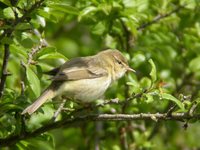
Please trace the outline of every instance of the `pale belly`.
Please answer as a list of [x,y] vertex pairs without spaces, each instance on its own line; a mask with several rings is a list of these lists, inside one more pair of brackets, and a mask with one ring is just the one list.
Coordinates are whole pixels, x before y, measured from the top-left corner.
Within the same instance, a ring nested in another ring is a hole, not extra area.
[[102,78],[88,79],[73,81],[68,81],[63,84],[59,89],[59,93],[66,95],[66,96],[74,99],[79,101],[80,102],[86,103],[91,102],[102,97],[105,92],[110,85],[111,83],[111,78],[109,77],[101,77]]

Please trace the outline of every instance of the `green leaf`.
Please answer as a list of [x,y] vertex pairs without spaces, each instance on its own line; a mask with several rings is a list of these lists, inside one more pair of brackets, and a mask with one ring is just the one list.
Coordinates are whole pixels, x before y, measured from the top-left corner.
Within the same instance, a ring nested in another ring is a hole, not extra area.
[[16,55],[20,54],[26,58],[27,58],[27,54],[25,50],[22,46],[12,44],[11,46],[10,44],[10,51],[14,54],[18,54]]
[[154,100],[153,95],[152,95],[149,93],[143,95],[147,98],[146,99],[145,102],[148,103],[152,103]]
[[48,5],[49,7],[55,10],[70,14],[77,15],[79,14],[79,10],[75,7],[64,4],[55,3],[51,3],[53,4]]
[[21,41],[22,46],[26,48],[32,48],[34,44],[34,43],[31,38],[25,38],[25,39]]
[[[56,23],[58,22],[58,20],[56,16],[54,16],[52,12],[48,12],[44,10],[40,9],[38,11],[38,15],[45,18],[50,21]],[[44,24],[43,22],[42,24]],[[40,22],[41,22],[41,21],[40,20]]]
[[67,60],[67,58],[63,55],[61,53],[55,52],[54,53],[50,53],[42,55],[43,56],[38,57],[39,60],[44,59],[56,59],[61,58],[65,60]]
[[106,31],[106,27],[105,23],[101,21],[102,22],[97,23],[92,29],[92,33],[97,35],[101,35]]
[[200,69],[200,56],[199,56],[195,58],[190,61],[189,65],[189,69],[193,72],[199,71]]
[[38,12],[37,10],[38,15],[43,16],[41,17],[48,18],[49,20],[50,16],[49,12],[46,11],[42,9],[38,9]]
[[152,59],[151,58],[148,62],[150,63],[152,68],[150,74],[152,80],[154,83],[157,79],[157,74],[156,67]]
[[44,47],[46,48],[42,48],[36,55],[37,59],[38,58],[46,54],[53,53],[57,52],[56,51],[56,48],[54,47]]
[[13,39],[9,37],[3,37],[3,39],[1,41],[2,44],[12,44],[13,43]]
[[182,103],[176,98],[170,94],[164,93],[161,95],[163,99],[169,100],[172,101],[177,104],[179,108],[183,111],[185,111],[185,109],[183,103]]
[[93,6],[89,6],[91,7],[87,7],[81,11],[78,17],[78,21],[81,21],[83,17],[84,17],[90,13],[98,11],[98,8]]
[[40,90],[41,92],[40,87],[40,82],[38,78],[31,68],[27,67],[26,70],[26,76],[30,86],[36,97],[38,97],[40,94]]
[[16,27],[15,29],[18,30],[24,30],[31,29],[31,25],[28,23],[19,23]]
[[0,2],[1,2],[8,6],[12,6],[9,0],[0,0]]
[[1,104],[0,116],[6,113],[11,110],[14,111],[18,110],[16,111],[20,110],[24,109],[20,106],[15,104],[9,103],[4,103],[6,104]]
[[140,87],[142,87],[144,89],[149,89],[151,86],[151,82],[150,78],[144,77],[140,80]]
[[5,18],[10,19],[14,19],[15,17],[13,10],[12,11],[11,7],[10,7],[3,9],[3,14]]

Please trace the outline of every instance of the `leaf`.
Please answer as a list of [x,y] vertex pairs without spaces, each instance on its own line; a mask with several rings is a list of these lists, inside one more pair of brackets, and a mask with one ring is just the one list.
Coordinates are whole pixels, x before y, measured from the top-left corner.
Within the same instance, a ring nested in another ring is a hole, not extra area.
[[146,99],[145,102],[148,103],[152,103],[154,100],[153,95],[152,95],[149,93],[143,95],[147,98]]
[[154,83],[157,79],[157,74],[156,67],[152,59],[151,58],[148,62],[150,63],[152,68],[150,74],[152,80]]
[[12,6],[9,0],[0,0],[0,2],[1,2],[8,6]]
[[50,53],[46,54],[43,55],[38,58],[39,60],[44,59],[54,59],[63,58],[61,59],[67,60],[67,58],[63,55],[61,53],[55,52],[54,53]]
[[149,89],[151,86],[151,82],[150,78],[144,77],[140,80],[140,87],[142,87],[144,89]]
[[37,59],[38,58],[43,55],[51,53],[55,53],[56,52],[56,48],[54,47],[44,47],[46,48],[42,48],[36,55]]
[[75,7],[64,4],[54,3],[50,4],[48,6],[53,9],[59,11],[64,12],[69,14],[78,15],[79,14],[79,10]]
[[19,23],[16,27],[15,29],[18,30],[24,30],[31,29],[31,25],[28,23]]
[[15,104],[9,103],[4,103],[6,104],[1,104],[0,116],[10,111],[10,110],[15,111],[22,110],[23,108],[22,107]]
[[94,12],[98,11],[98,8],[93,6],[89,6],[91,7],[86,7],[86,8],[82,10],[78,17],[78,21],[81,21],[83,17],[92,12]]
[[25,39],[21,41],[22,46],[25,48],[32,48],[34,44],[33,40],[30,38],[25,38]]
[[72,108],[74,107],[74,104],[71,100],[69,105],[71,109]]
[[42,9],[38,9],[37,11],[38,15],[39,15],[45,18],[49,19],[50,17],[50,16],[49,12],[46,11]]
[[26,58],[27,58],[27,54],[25,50],[22,46],[18,45],[16,45],[12,44],[11,46],[10,44],[10,51],[14,54],[18,54],[16,55],[20,54]]
[[12,44],[13,43],[13,39],[9,37],[3,37],[3,39],[1,41],[2,44]]
[[106,27],[104,22],[100,21],[102,22],[98,22],[92,29],[92,33],[97,35],[101,35],[106,31]]
[[164,93],[161,95],[163,99],[169,100],[175,102],[182,111],[185,111],[184,105],[176,98],[170,94]]
[[199,56],[195,58],[190,61],[189,65],[189,69],[193,72],[199,71],[200,69],[200,56]]
[[14,19],[15,17],[13,10],[12,11],[11,7],[10,7],[3,9],[3,14],[5,18],[10,19]]
[[31,68],[27,67],[26,70],[26,76],[30,86],[36,97],[38,97],[40,94],[40,82],[38,78]]

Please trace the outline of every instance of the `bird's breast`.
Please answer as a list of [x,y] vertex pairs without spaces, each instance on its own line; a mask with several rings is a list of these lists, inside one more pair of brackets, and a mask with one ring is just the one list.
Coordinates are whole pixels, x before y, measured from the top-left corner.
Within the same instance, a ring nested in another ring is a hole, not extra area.
[[71,98],[75,98],[74,99],[79,101],[80,102],[87,103],[102,97],[105,92],[110,85],[111,83],[111,77],[107,76],[103,76],[103,77],[91,79],[85,79],[73,81],[67,81],[62,85],[60,89],[60,93],[62,93],[66,95]]

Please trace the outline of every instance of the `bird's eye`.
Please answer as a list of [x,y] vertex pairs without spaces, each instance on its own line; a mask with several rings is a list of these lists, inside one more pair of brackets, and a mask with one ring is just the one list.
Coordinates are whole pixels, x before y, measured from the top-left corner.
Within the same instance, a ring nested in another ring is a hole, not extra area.
[[118,60],[117,59],[117,63],[121,65],[122,65],[122,62]]

